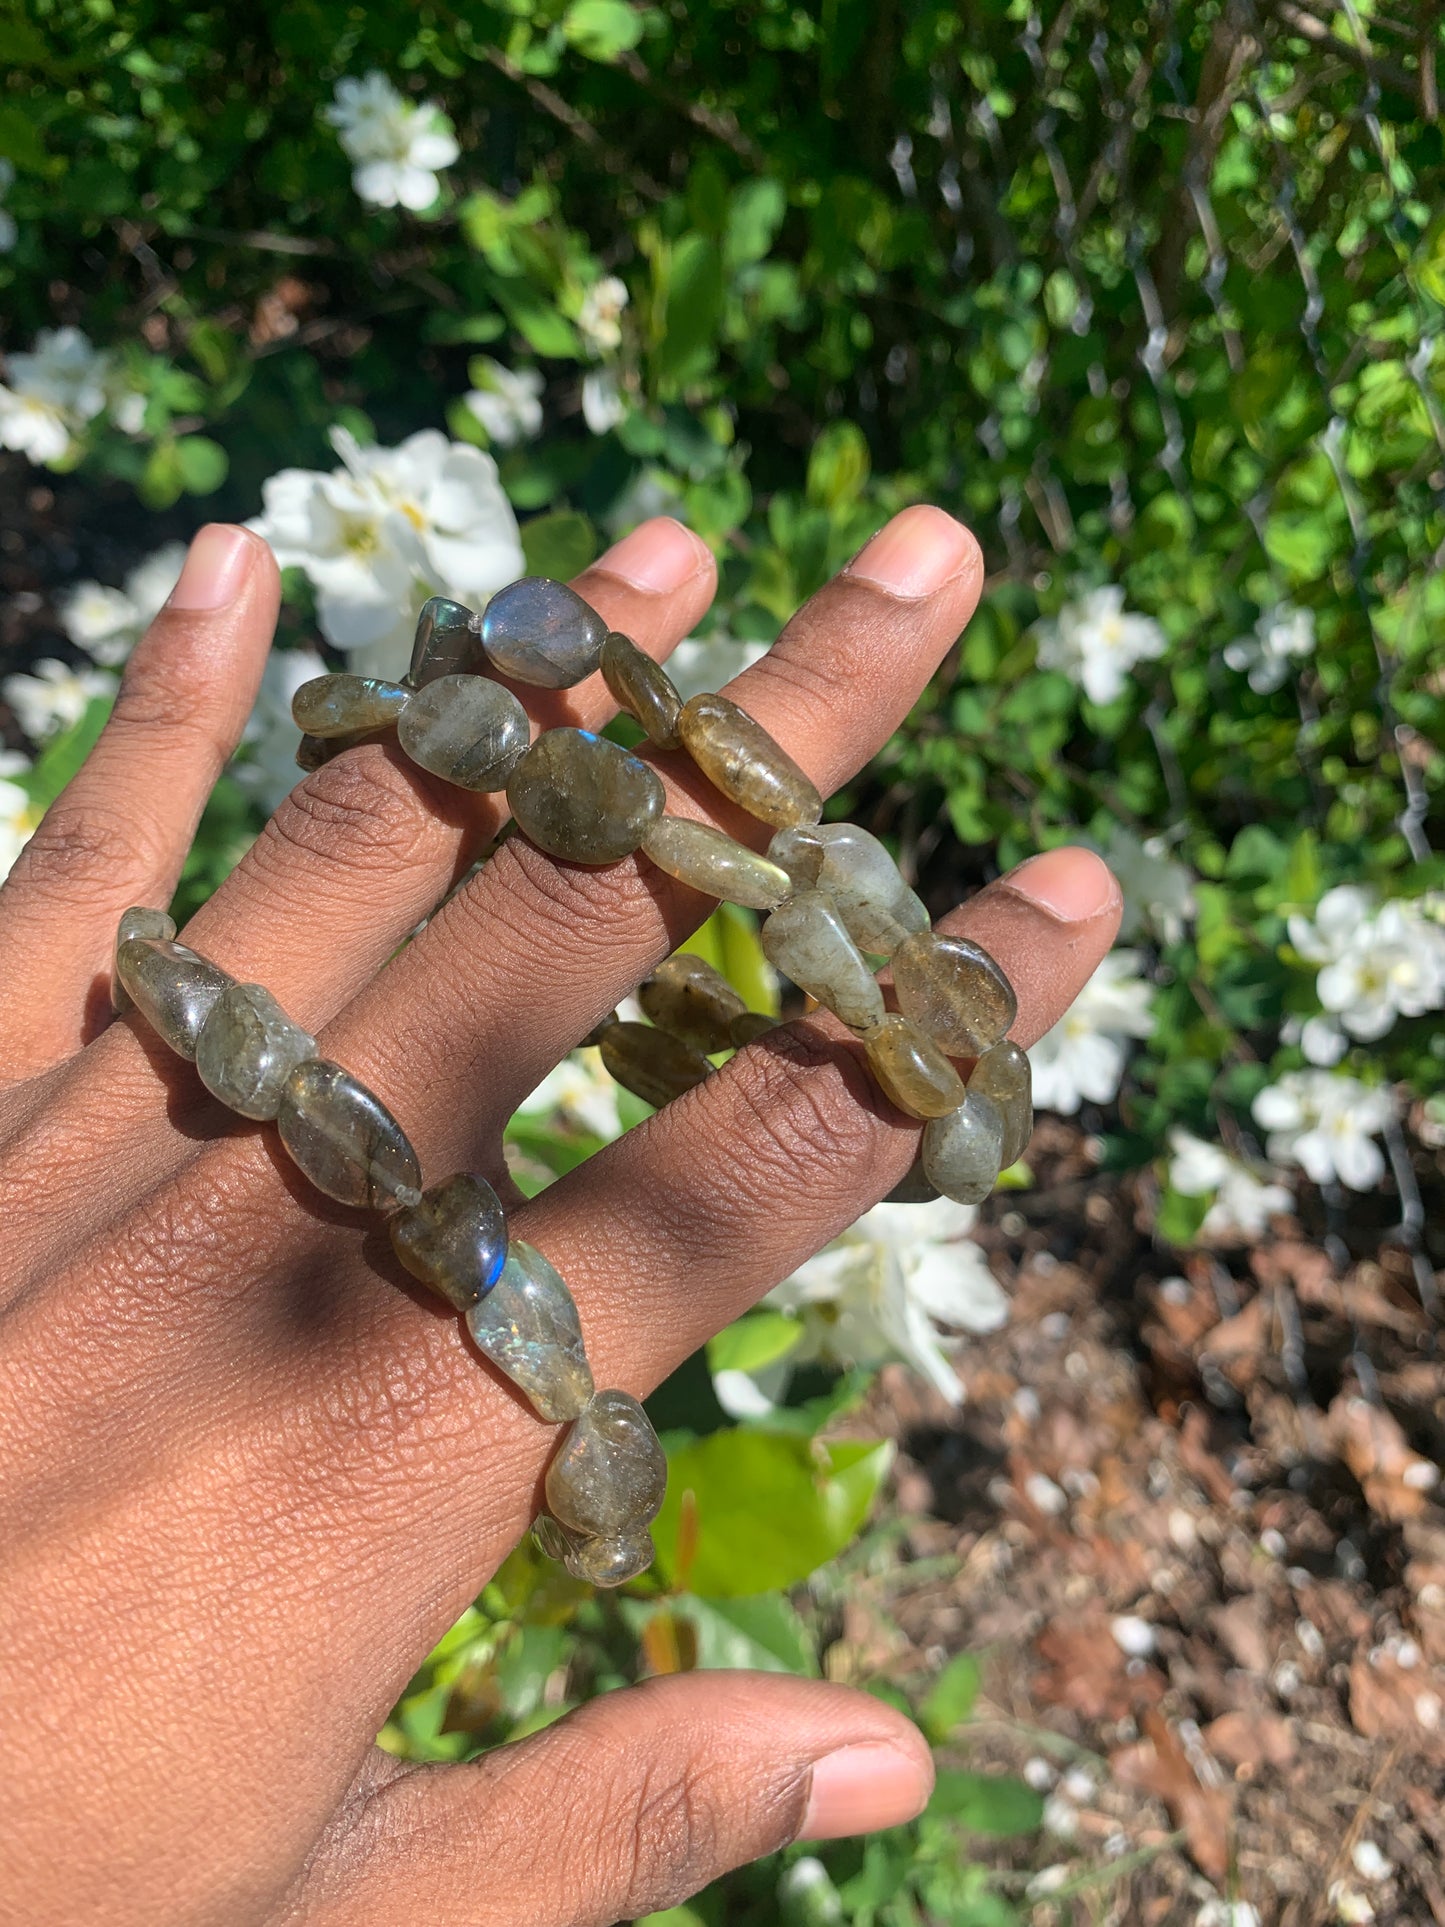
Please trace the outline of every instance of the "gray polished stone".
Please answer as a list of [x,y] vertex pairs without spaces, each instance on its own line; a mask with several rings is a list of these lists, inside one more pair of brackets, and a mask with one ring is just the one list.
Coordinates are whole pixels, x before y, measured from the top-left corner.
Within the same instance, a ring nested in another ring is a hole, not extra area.
[[555,1422],[576,1418],[583,1412],[594,1389],[576,1307],[564,1280],[543,1254],[524,1241],[513,1239],[498,1281],[466,1313],[467,1327],[482,1353],[522,1390],[542,1418]]
[[381,1209],[418,1204],[422,1193],[418,1158],[399,1124],[379,1098],[340,1065],[314,1057],[297,1066],[285,1082],[277,1114],[278,1134],[294,1162],[320,1191],[344,1204]]
[[394,1213],[388,1221],[389,1236],[396,1255],[411,1274],[460,1311],[466,1312],[497,1284],[508,1254],[508,1234],[503,1208],[491,1184],[479,1176],[462,1172],[426,1189],[418,1203]]
[[549,1508],[558,1521],[573,1532],[606,1538],[639,1535],[659,1511],[665,1494],[667,1471],[665,1456],[645,1412],[636,1399],[617,1389],[597,1392],[568,1433],[547,1472],[546,1491]]
[[111,1004],[115,1014],[122,1014],[134,1006],[122,983],[116,961],[120,945],[130,939],[171,941],[175,939],[178,930],[174,921],[165,911],[141,906],[133,906],[124,911],[119,919],[114,949],[111,988]]
[[766,919],[760,931],[763,950],[776,969],[833,1012],[852,1029],[863,1032],[881,1023],[885,1014],[882,991],[830,898],[816,890],[801,890]]
[[553,856],[594,866],[611,863],[639,848],[648,826],[662,814],[666,791],[656,773],[627,750],[593,733],[571,727],[546,730],[524,755],[507,784],[507,797],[518,826],[534,844]]
[[525,577],[494,594],[481,619],[481,639],[490,663],[500,672],[521,682],[548,688],[571,687],[598,669],[609,628],[600,615],[567,585],[545,578]]
[[198,1037],[195,1059],[201,1082],[223,1103],[241,1115],[258,1120],[275,1119],[286,1080],[298,1064],[316,1055],[316,1040],[291,1020],[270,992],[259,984],[236,983],[229,986],[211,1007]]
[[961,1204],[974,1205],[983,1201],[993,1189],[1002,1168],[1004,1121],[998,1106],[988,1097],[969,1091],[962,1105],[947,1115],[930,1120],[923,1131],[921,1157],[924,1173],[941,1194]]
[[398,742],[406,755],[419,766],[453,784],[479,793],[502,790],[531,744],[529,719],[516,695],[494,680],[475,675],[451,675],[431,680],[410,699],[397,725]]
[[820,889],[832,899],[852,938],[864,951],[889,956],[911,934],[930,929],[930,921],[925,906],[903,878],[885,846],[869,832],[850,822],[789,826],[772,837],[767,856],[791,875],[796,886]]
[[194,1059],[201,1029],[214,1004],[234,979],[184,945],[170,940],[129,937],[117,947],[115,971],[136,1009],[169,1047],[187,1059]]
[[292,718],[304,733],[324,740],[381,730],[395,723],[409,700],[410,692],[403,685],[377,678],[339,673],[314,678],[301,686],[292,698]]
[[469,608],[448,598],[438,596],[427,599],[419,615],[407,681],[413,688],[420,688],[443,676],[482,673],[488,667],[479,632],[480,618]]

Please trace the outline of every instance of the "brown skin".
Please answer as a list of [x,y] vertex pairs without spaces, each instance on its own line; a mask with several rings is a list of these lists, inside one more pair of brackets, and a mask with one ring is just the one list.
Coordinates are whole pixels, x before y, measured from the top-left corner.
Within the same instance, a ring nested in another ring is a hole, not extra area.
[[[107,1025],[103,1006],[115,920],[127,904],[168,901],[204,799],[250,708],[278,607],[277,573],[265,546],[248,537],[221,607],[165,610],[129,665],[114,720],[0,893],[0,995],[6,1015],[0,1120],[0,1761],[0,1921],[126,1927],[427,1921],[434,1927],[586,1927],[664,1907],[786,1840],[897,1823],[926,1800],[931,1771],[921,1738],[890,1708],[845,1688],[766,1675],[695,1675],[615,1694],[473,1766],[409,1769],[377,1752],[371,1741],[412,1671],[528,1526],[556,1435],[465,1344],[459,1322],[407,1283],[372,1220],[327,1203],[290,1168],[271,1131],[228,1116],[134,1016]],[[512,840],[398,958],[391,953],[500,825],[504,800],[449,791],[382,746],[363,746],[306,778],[183,937],[239,978],[259,980],[403,1121],[431,1180],[470,1167],[506,1187],[500,1132],[519,1099],[708,912],[709,904],[637,858],[598,872],[561,865]],[[777,1032],[528,1205],[508,1189],[514,1232],[543,1248],[575,1290],[598,1382],[641,1394],[891,1188],[914,1157],[920,1129],[881,1100],[839,1026],[816,1018]],[[801,612],[770,655],[729,688],[826,792],[848,779],[889,736],[973,611],[982,575],[973,538],[937,509],[907,510]],[[1074,851],[990,887],[945,922],[988,946],[1018,986],[1023,1044],[1053,1024],[1111,944],[1118,892],[1096,857]],[[658,660],[699,621],[715,587],[711,557],[671,522],[649,523],[575,586]],[[674,756],[662,758],[671,806],[766,842]],[[600,675],[572,692],[524,694],[537,721],[599,725],[613,710]]]

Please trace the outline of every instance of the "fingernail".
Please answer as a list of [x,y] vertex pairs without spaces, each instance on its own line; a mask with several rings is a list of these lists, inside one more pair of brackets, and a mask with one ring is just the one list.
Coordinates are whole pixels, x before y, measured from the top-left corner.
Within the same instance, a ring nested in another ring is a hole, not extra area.
[[199,612],[218,609],[236,597],[254,561],[254,544],[245,530],[235,526],[217,524],[204,526],[192,541],[180,576],[166,604],[174,610]]
[[1081,847],[1062,847],[1032,857],[1008,875],[1004,882],[1010,890],[1041,907],[1047,914],[1063,922],[1085,921],[1104,912],[1118,899],[1118,885],[1104,861],[1092,851]]
[[844,1837],[883,1829],[908,1821],[922,1811],[931,1793],[931,1777],[921,1760],[883,1742],[846,1747],[815,1762],[810,1792],[799,1840],[820,1840]]
[[897,597],[916,598],[931,594],[976,562],[978,547],[972,535],[963,525],[935,505],[919,504],[902,511],[871,539],[844,571],[847,576],[868,581]]
[[669,593],[681,587],[711,561],[711,552],[701,538],[671,517],[651,519],[618,542],[593,565],[599,571],[619,578],[638,589],[651,594]]

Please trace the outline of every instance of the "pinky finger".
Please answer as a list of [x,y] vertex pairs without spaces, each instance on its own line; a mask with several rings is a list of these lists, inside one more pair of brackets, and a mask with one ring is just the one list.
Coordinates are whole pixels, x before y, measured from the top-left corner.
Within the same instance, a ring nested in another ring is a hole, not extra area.
[[76,1051],[105,1021],[111,946],[119,913],[132,903],[167,905],[174,891],[204,805],[250,714],[273,633],[279,602],[279,577],[269,550],[260,538],[239,527],[214,524],[194,537],[177,587],[128,662],[113,713],[80,771],[52,805],[0,891],[0,1000],[7,1012],[6,1080],[32,1077]]

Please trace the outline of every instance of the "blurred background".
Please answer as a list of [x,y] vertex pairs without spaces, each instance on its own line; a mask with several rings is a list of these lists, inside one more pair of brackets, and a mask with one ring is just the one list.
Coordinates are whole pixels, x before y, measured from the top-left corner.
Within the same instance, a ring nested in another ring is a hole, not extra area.
[[[426,1664],[381,1737],[411,1758],[466,1758],[631,1677],[705,1664],[825,1671],[912,1708],[939,1749],[939,1795],[917,1826],[751,1868],[651,1927],[999,1927],[1048,1922],[1445,1922],[1445,1514],[1439,1495],[1445,1385],[1437,1351],[1445,1202],[1445,647],[1445,230],[1438,8],[1422,0],[930,5],[921,0],[759,0],[737,5],[525,0],[362,10],[338,1],[31,0],[0,25],[0,875],[95,737],[124,662],[203,520],[258,518],[288,572],[285,618],[245,746],[216,791],[180,893],[183,914],[215,888],[295,776],[289,694],[324,663],[397,673],[428,593],[477,602],[523,570],[566,576],[648,513],[677,513],[716,547],[723,588],[708,625],[678,653],[685,690],[718,686],[900,505],[929,498],[971,522],[990,565],[983,608],[898,736],[834,808],[883,835],[936,913],[1037,847],[1083,838],[1110,857],[1128,902],[1121,944],[1034,1059],[1039,1128],[988,1206],[880,1206],[693,1361],[651,1401],[673,1463],[654,1572],[618,1597],[594,1597],[523,1547]],[[534,1190],[646,1114],[575,1052],[510,1127],[518,1180]],[[778,999],[745,913],[719,914],[695,941],[761,1009]]]

